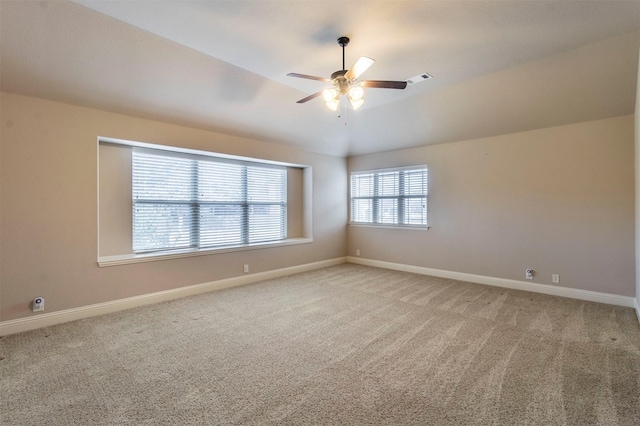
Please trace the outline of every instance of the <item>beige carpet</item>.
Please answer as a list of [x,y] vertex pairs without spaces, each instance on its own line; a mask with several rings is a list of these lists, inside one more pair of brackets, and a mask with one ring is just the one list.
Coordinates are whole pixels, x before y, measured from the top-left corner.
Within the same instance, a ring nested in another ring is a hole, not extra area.
[[640,424],[640,327],[632,309],[534,294],[349,264],[325,269],[9,336],[0,340],[0,422],[4,425],[127,425],[230,424],[311,425],[317,424],[516,425],[636,425]]

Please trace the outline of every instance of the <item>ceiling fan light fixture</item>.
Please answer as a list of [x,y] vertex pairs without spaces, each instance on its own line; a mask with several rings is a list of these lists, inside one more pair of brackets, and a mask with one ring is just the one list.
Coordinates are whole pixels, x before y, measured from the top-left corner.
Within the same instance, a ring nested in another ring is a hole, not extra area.
[[363,99],[364,93],[362,86],[358,84],[359,85],[354,85],[350,87],[348,93],[349,97],[352,102],[355,101]]
[[362,106],[364,102],[364,90],[361,84],[354,84],[349,88],[348,93],[349,100],[351,104],[353,109],[356,110]]
[[364,102],[364,98],[363,100],[362,98],[357,100],[350,99],[351,104],[353,109],[356,110],[362,106]]
[[323,99],[327,102],[335,101],[339,98],[338,97],[339,94],[337,90],[332,88],[328,88],[324,90],[323,91]]
[[332,88],[328,88],[322,91],[322,95],[323,93],[323,98],[328,108],[333,111],[337,111],[339,104],[339,93],[337,89]]
[[339,106],[339,99],[337,98],[333,100],[326,101],[326,104],[329,109],[333,111],[337,111]]

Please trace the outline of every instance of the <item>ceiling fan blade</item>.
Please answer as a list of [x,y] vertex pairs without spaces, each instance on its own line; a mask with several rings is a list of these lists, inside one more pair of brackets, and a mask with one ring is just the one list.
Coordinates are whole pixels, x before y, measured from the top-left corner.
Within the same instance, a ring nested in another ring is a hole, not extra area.
[[363,87],[376,88],[400,89],[405,89],[407,85],[407,81],[392,81],[370,80],[366,80],[361,83],[363,83]]
[[322,91],[320,91],[306,97],[296,102],[299,103],[304,103],[317,97],[321,95],[322,93]]
[[374,59],[363,56],[359,58],[353,66],[349,69],[345,75],[345,78],[352,80],[356,79],[365,71],[376,62]]
[[294,73],[288,73],[287,76],[299,78],[309,79],[314,80],[326,82],[330,82],[331,80],[325,78],[314,76],[302,74]]

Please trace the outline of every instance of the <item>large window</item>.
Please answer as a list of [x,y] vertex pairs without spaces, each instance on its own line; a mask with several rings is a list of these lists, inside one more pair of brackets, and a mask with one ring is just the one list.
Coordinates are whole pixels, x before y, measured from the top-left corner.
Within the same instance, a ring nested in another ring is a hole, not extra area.
[[163,151],[133,148],[132,159],[133,253],[140,253],[166,250],[216,248],[241,246],[287,239],[287,167]]
[[351,224],[373,224],[399,226],[427,226],[427,212],[428,174],[426,165],[410,168],[378,170],[362,172],[355,172],[351,174]]

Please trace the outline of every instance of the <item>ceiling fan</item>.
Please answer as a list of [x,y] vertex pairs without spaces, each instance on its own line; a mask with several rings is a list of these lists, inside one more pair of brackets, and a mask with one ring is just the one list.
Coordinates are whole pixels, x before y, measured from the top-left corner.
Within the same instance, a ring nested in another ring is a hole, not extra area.
[[376,61],[367,57],[360,57],[352,67],[348,70],[345,69],[345,48],[348,44],[350,40],[347,36],[342,36],[337,39],[338,44],[342,47],[342,69],[337,71],[332,74],[330,79],[304,74],[290,73],[286,76],[315,80],[328,83],[332,83],[332,87],[322,90],[297,101],[297,103],[304,103],[321,95],[329,109],[336,111],[338,108],[341,94],[348,97],[353,109],[358,109],[364,102],[364,88],[406,89],[407,81],[396,81],[368,80],[358,81],[358,77],[372,65]]

